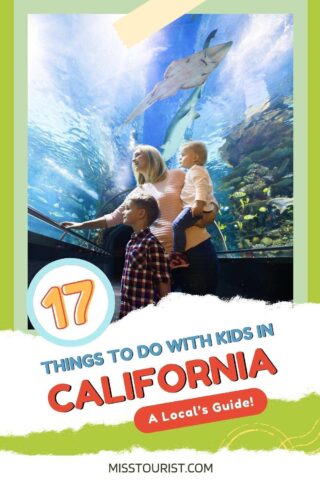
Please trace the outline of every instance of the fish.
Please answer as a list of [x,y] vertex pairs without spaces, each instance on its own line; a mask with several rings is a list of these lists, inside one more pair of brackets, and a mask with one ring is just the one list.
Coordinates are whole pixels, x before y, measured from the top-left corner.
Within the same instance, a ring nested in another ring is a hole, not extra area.
[[60,212],[52,211],[50,211],[49,214],[50,216],[58,218],[63,218],[66,216]]
[[37,198],[43,203],[48,204],[48,200],[44,197],[39,195],[37,195]]
[[240,191],[238,191],[230,195],[230,197],[237,198],[241,198],[245,196],[246,196],[246,192]]
[[285,158],[282,163],[280,167],[278,169],[276,174],[278,178],[283,177],[283,176],[287,169],[290,163],[290,159],[289,158]]
[[[161,147],[164,160],[167,161],[174,156],[178,148],[183,142],[185,138],[185,132],[195,119],[199,118],[200,114],[196,110],[196,106],[201,97],[202,90],[203,86],[196,87],[191,95],[190,95],[177,112],[170,123],[165,136],[164,143]],[[217,31],[217,29],[208,34],[203,46],[204,50],[208,48],[211,40],[214,38]]]
[[183,142],[185,138],[185,133],[190,124],[200,116],[195,107],[201,96],[202,87],[197,87],[189,98],[186,100],[173,118],[167,130],[164,144],[161,146],[163,159],[167,161],[175,154],[178,148]]
[[247,221],[254,219],[257,215],[247,214],[249,215],[246,215],[242,218]]
[[42,189],[38,187],[32,186],[28,186],[28,190],[30,190],[34,192],[40,193],[40,194],[44,193],[43,189]]
[[226,56],[233,43],[234,42],[230,41],[225,43],[219,44],[213,47],[206,48],[187,57],[171,62],[165,72],[163,80],[157,83],[152,90],[140,103],[126,119],[124,123],[129,123],[151,106],[158,101],[173,96],[180,90],[195,88],[203,85],[212,72]]
[[282,214],[288,207],[293,205],[293,198],[287,197],[277,197],[272,199],[267,202],[273,205],[279,210],[280,214]]

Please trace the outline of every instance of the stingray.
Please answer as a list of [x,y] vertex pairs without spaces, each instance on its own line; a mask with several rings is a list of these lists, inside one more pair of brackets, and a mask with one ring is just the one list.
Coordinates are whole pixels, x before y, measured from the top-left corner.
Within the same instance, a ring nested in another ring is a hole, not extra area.
[[141,114],[152,105],[156,102],[174,95],[181,89],[189,89],[202,86],[212,72],[217,67],[227,54],[233,42],[229,41],[215,46],[206,48],[187,57],[174,61],[169,65],[164,74],[164,79],[156,84],[153,89],[134,110],[129,116],[125,123],[132,121],[136,117]]
[[280,214],[281,214],[289,207],[293,205],[293,198],[285,197],[276,197],[267,202],[273,205],[279,210]]
[[[186,130],[192,123],[196,119],[200,116],[196,110],[196,106],[201,96],[203,85],[202,86],[196,87],[177,112],[171,122],[166,132],[164,143],[162,146],[162,155],[165,161],[167,161],[174,155],[184,139]],[[206,49],[210,46],[210,41],[216,36],[217,28],[207,36],[202,49]]]

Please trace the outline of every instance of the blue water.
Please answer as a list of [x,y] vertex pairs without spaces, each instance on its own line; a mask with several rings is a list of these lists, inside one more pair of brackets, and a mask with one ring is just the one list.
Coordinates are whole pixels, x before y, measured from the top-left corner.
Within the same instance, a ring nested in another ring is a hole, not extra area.
[[[210,74],[202,89],[201,96],[196,106],[197,118],[190,122],[184,133],[184,138],[202,140],[208,147],[209,157],[207,165],[222,207],[219,222],[229,248],[267,245],[271,240],[277,246],[285,228],[288,233],[282,244],[292,244],[292,207],[280,213],[271,202],[273,198],[292,198],[292,45],[293,21],[291,15],[186,15],[130,49],[123,46],[113,26],[116,15],[29,15],[29,204],[58,222],[66,220],[80,221],[92,218],[104,212],[109,199],[118,193],[135,185],[131,169],[131,158],[134,147],[140,143],[152,144],[161,150],[171,121],[193,90],[179,90],[175,95],[155,103],[130,123],[125,124],[126,118],[162,78],[170,62],[201,50],[209,33],[217,28],[217,33],[210,46],[231,41],[233,45],[221,64]],[[30,221],[29,229],[53,236],[60,234],[38,222]],[[231,186],[223,180],[239,166],[239,179]],[[234,193],[246,189],[247,206],[243,206]],[[169,167],[178,167],[178,144],[175,155],[167,159]],[[260,166],[255,171],[255,178],[243,165],[255,162]],[[272,139],[262,133],[268,129],[273,132]],[[268,148],[265,158],[256,152]]]

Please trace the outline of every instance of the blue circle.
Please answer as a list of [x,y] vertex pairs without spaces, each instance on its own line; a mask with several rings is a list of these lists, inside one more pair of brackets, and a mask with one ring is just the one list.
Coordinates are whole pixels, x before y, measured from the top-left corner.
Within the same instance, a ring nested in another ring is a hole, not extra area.
[[[63,346],[81,346],[93,341],[102,334],[109,324],[113,316],[115,308],[115,297],[113,289],[109,280],[99,268],[89,262],[83,260],[72,258],[66,258],[52,262],[40,270],[35,276],[31,282],[28,290],[27,307],[28,315],[32,324],[39,334],[50,342]],[[104,319],[96,331],[95,331],[86,337],[75,340],[65,340],[48,333],[43,327],[38,320],[33,307],[33,300],[35,291],[39,283],[46,274],[56,268],[62,266],[68,266],[70,265],[74,265],[86,268],[99,277],[106,291],[108,299],[108,308]]]

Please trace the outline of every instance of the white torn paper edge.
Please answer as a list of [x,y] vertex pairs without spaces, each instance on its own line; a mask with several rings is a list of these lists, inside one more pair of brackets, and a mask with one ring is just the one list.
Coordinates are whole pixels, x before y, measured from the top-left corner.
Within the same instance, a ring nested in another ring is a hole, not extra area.
[[[2,394],[0,398],[0,435],[25,435],[29,433],[51,430],[59,431],[69,428],[78,429],[87,424],[116,424],[132,421],[136,411],[143,406],[252,388],[262,389],[269,399],[297,400],[313,392],[320,394],[318,367],[319,363],[320,305],[310,304],[292,306],[291,302],[267,305],[263,302],[246,300],[237,298],[227,302],[212,296],[198,297],[172,293],[156,307],[152,306],[130,313],[125,319],[110,325],[100,338],[82,347],[63,347],[55,345],[40,337],[19,332],[0,332],[0,373]],[[208,387],[199,382],[198,388],[190,389],[187,384],[180,392],[174,394],[165,392],[158,386],[154,375],[154,385],[145,389],[145,398],[99,406],[92,402],[85,404],[83,410],[75,409],[67,413],[56,412],[50,407],[47,399],[49,390],[56,384],[65,383],[71,385],[71,391],[59,393],[57,399],[63,404],[71,401],[75,403],[81,382],[86,378],[101,393],[100,377],[109,376],[114,396],[124,393],[122,372],[153,367],[158,370],[167,363],[174,363],[183,366],[187,360],[202,359],[206,361],[212,356],[216,356],[226,364],[226,353],[244,352],[249,365],[256,348],[262,348],[279,372],[272,376],[268,371],[259,372],[257,377],[234,382],[222,375],[220,384]],[[104,365],[56,373],[46,374],[45,367],[41,362],[80,356],[101,352],[105,360]],[[258,324],[271,325],[275,333],[259,339],[255,332],[253,339],[219,345],[215,343],[215,333],[228,330],[242,330],[249,326],[254,333]],[[166,345],[167,340],[210,334],[214,345],[174,353],[170,353]],[[155,342],[160,343],[163,347],[162,355],[137,358],[136,349],[138,345],[149,345]],[[130,347],[134,353],[132,360],[113,363],[111,355],[105,352]]]

